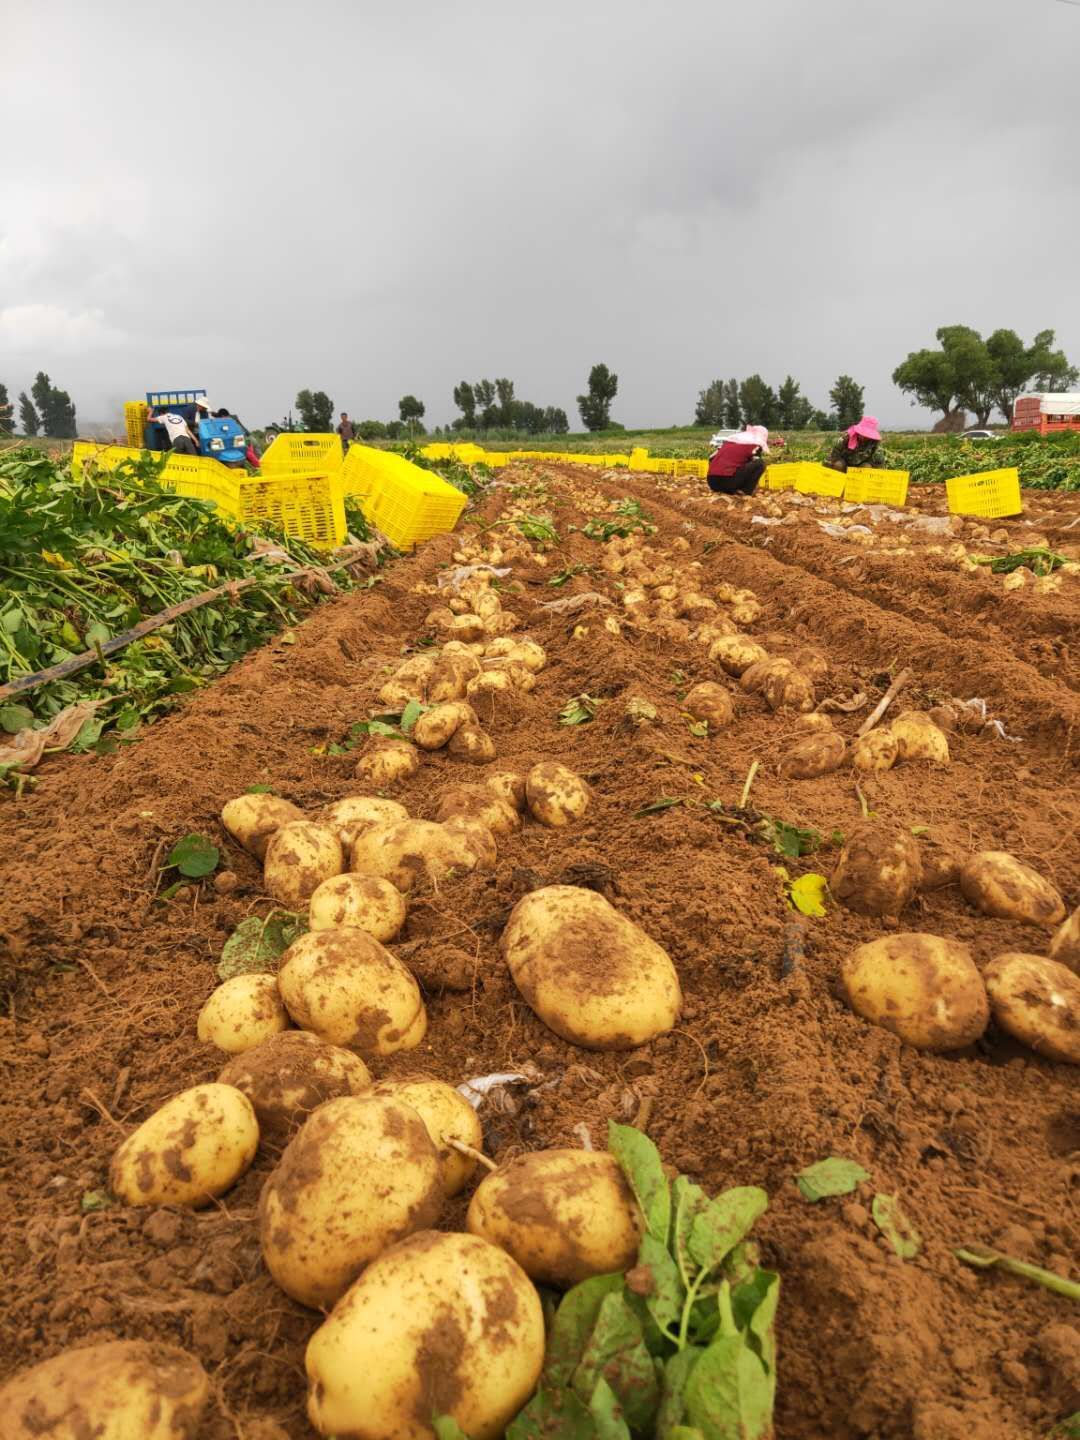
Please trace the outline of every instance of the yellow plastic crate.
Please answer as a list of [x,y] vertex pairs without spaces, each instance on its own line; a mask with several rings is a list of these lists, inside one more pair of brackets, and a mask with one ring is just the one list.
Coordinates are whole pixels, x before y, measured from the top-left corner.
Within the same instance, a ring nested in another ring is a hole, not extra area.
[[268,522],[276,528],[320,548],[333,548],[342,544],[347,536],[341,470],[337,469],[316,473],[248,475],[236,471],[238,520],[246,526],[257,529],[260,522]]
[[263,474],[323,472],[341,467],[344,459],[340,437],[335,433],[281,432],[261,456],[260,469]]
[[765,475],[765,484],[767,489],[776,491],[791,490],[796,488],[797,481],[807,473],[810,462],[789,462],[768,464]]
[[467,502],[465,494],[435,475],[404,462],[406,469],[388,469],[382,473],[373,489],[361,502],[365,516],[398,550],[409,551],[418,543],[454,528]]
[[675,460],[674,474],[678,477],[692,477],[703,478],[707,476],[708,466],[708,461],[689,458]]
[[506,452],[490,452],[485,452],[483,461],[481,463],[485,464],[488,468],[496,469],[504,466],[510,462],[510,455]]
[[630,463],[630,456],[626,454],[613,454],[608,457],[608,462],[610,467],[627,467]]
[[349,447],[341,471],[343,493],[347,496],[361,498],[369,493],[378,479],[383,452],[359,443],[354,443]]
[[803,473],[795,479],[795,488],[799,493],[816,495],[829,498],[839,498],[843,495],[846,478],[844,473],[834,471],[814,462],[802,462]]
[[145,443],[145,427],[149,412],[149,408],[145,401],[125,402],[124,409],[126,436],[128,446],[142,448]]
[[846,501],[863,504],[868,503],[902,507],[906,503],[909,481],[909,472],[898,470],[889,470],[869,468],[857,468],[846,472],[843,497]]
[[946,479],[948,508],[951,513],[993,518],[1005,517],[1020,514],[1023,510],[1019,473],[1015,467]]

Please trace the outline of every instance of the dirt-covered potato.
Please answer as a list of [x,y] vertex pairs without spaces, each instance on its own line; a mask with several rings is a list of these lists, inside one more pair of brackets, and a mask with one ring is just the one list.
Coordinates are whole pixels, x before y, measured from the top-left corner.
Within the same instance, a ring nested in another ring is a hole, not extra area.
[[496,836],[509,835],[520,828],[520,817],[514,803],[496,793],[489,785],[457,785],[443,792],[436,811],[436,821],[441,823],[454,818],[477,819]]
[[438,1154],[422,1118],[413,1107],[392,1099],[366,1094],[332,1099],[318,1108],[288,1145],[261,1192],[259,1210],[260,1236],[264,1263],[279,1286],[296,1301],[313,1308],[333,1306],[364,1267],[395,1242],[436,1222],[445,1200]]
[[498,851],[494,834],[484,822],[477,818],[455,816],[443,822],[443,826],[457,854],[466,856],[467,864],[451,868],[458,869],[489,871],[494,869],[497,863]]
[[109,1172],[109,1189],[121,1200],[136,1206],[180,1205],[198,1209],[229,1188],[249,1168],[260,1139],[254,1111],[246,1096],[229,1085],[208,1082],[184,1091],[168,1100],[135,1130],[113,1154]]
[[482,783],[484,787],[494,792],[513,806],[519,813],[524,810],[526,803],[526,784],[525,777],[514,772],[500,771],[485,777]]
[[765,661],[769,658],[766,651],[754,642],[738,635],[722,637],[713,643],[708,652],[710,661],[719,664],[729,675],[740,676],[752,665]]
[[928,893],[959,882],[960,874],[967,855],[950,845],[924,838],[920,840],[921,879],[919,883],[919,891]]
[[816,778],[835,771],[843,761],[846,749],[844,738],[830,726],[786,746],[780,764],[781,772],[791,778],[800,779]]
[[899,742],[891,730],[879,728],[857,738],[852,744],[851,757],[855,768],[866,773],[882,773],[892,768],[899,756]]
[[773,668],[778,660],[782,660],[785,665],[791,664],[782,657],[773,657],[766,655],[763,659],[756,661],[745,669],[739,679],[740,689],[748,694],[762,693],[767,678],[775,672]]
[[864,944],[849,954],[842,963],[842,978],[851,1007],[865,1019],[888,1030],[911,1047],[934,1052],[951,1051],[972,1043],[981,1036],[989,1020],[989,1005],[983,981],[967,946],[955,941],[921,933],[898,933]]
[[1003,1029],[1045,1057],[1055,1061],[1080,1065],[1080,976],[1056,960],[1030,954],[1014,952],[997,956],[985,969],[984,978],[994,1019]]
[[483,619],[473,613],[467,613],[456,616],[448,632],[449,638],[466,642],[478,641],[485,635]]
[[393,1099],[412,1106],[421,1117],[438,1152],[444,1189],[447,1196],[452,1197],[461,1191],[476,1170],[478,1162],[445,1142],[450,1139],[460,1142],[478,1151],[482,1151],[484,1140],[482,1126],[475,1110],[454,1087],[440,1080],[425,1078],[404,1078],[381,1081],[374,1087],[373,1094]]
[[763,677],[761,689],[771,709],[775,711],[782,708],[806,712],[813,710],[816,699],[813,685],[808,676],[784,659],[777,659],[771,663]]
[[328,805],[318,814],[317,821],[336,834],[346,853],[357,835],[373,825],[386,824],[409,819],[407,808],[397,802],[379,797],[363,796],[349,796]]
[[331,1044],[352,1047],[366,1056],[385,1055],[417,1047],[426,1035],[427,1014],[415,979],[403,963],[364,930],[342,928],[310,932],[297,939],[283,954],[278,975],[280,993],[293,1022]]
[[501,939],[502,951],[518,990],[544,1023],[563,1038],[588,1049],[607,1050],[629,1049],[645,1043],[675,1026],[682,1000],[678,976],[667,953],[635,924],[594,891],[557,884],[531,892],[515,905]]
[[210,1391],[209,1380],[198,1358],[169,1344],[139,1340],[121,1340],[65,1351],[19,1374],[0,1388],[0,1432],[5,1440],[199,1440]]
[[432,1440],[431,1415],[448,1415],[471,1440],[497,1440],[534,1391],[543,1365],[545,1338],[543,1312],[537,1292],[520,1267],[500,1249],[475,1236],[424,1231],[394,1245],[368,1267],[310,1340],[305,1358],[309,1384],[308,1417],[320,1436],[348,1436],[355,1440]]
[[324,880],[341,873],[345,867],[345,858],[341,843],[334,831],[325,826],[305,821],[295,821],[281,827],[270,839],[264,862],[264,885],[267,893],[291,910],[300,909]]
[[829,670],[829,663],[827,659],[820,651],[808,646],[801,646],[794,649],[790,656],[795,667],[809,678],[812,684],[817,685],[821,684],[828,678]]
[[456,729],[447,746],[447,753],[455,759],[478,765],[490,763],[496,758],[496,749],[493,739],[477,724],[465,723]]
[[799,732],[831,732],[835,729],[830,714],[817,711],[801,712],[794,717],[793,728]]
[[421,715],[416,722],[412,734],[417,745],[426,750],[435,750],[447,745],[458,728],[466,724],[477,725],[477,715],[469,703],[459,700],[438,705]]
[[305,819],[303,812],[290,802],[269,794],[244,794],[230,801],[222,809],[221,820],[224,827],[233,838],[260,861],[264,859],[267,847],[273,834],[285,824]]
[[708,648],[720,640],[740,633],[734,622],[722,615],[715,615],[710,617],[694,630],[690,637],[695,643]]
[[288,1027],[289,1017],[280,999],[275,976],[264,973],[237,974],[220,984],[204,1004],[197,1019],[197,1034],[200,1041],[213,1045],[229,1054],[240,1054]]
[[330,1044],[308,1031],[290,1029],[229,1060],[218,1076],[219,1083],[235,1087],[247,1096],[253,1107],[262,1141],[281,1146],[319,1105],[338,1096],[363,1093],[372,1086],[371,1075],[362,1059],[350,1050]]
[[410,777],[419,771],[421,764],[420,756],[414,746],[405,741],[379,740],[366,749],[357,764],[355,774],[358,779],[375,788],[385,788]]
[[429,611],[424,620],[424,627],[427,632],[439,635],[449,632],[455,617],[455,612],[447,606],[439,606]]
[[973,907],[987,915],[1042,926],[1055,926],[1064,920],[1066,912],[1063,900],[1057,890],[1035,870],[1007,852],[983,851],[969,856],[961,871],[960,883],[963,896]]
[[701,682],[693,687],[686,695],[682,703],[683,709],[697,721],[704,721],[708,724],[710,731],[717,731],[729,724],[734,717],[734,705],[729,691],[723,686],[713,682]]
[[359,836],[352,849],[351,866],[354,871],[376,875],[390,881],[404,894],[409,893],[420,880],[437,885],[453,871],[466,874],[476,868],[486,868],[482,860],[488,846],[478,852],[474,839],[437,822],[412,820],[389,826],[374,828]]
[[480,664],[475,655],[457,649],[446,650],[437,658],[424,688],[425,703],[435,705],[463,699],[468,685],[480,672]]
[[568,825],[582,818],[591,801],[591,792],[586,782],[566,767],[556,762],[541,762],[530,769],[526,778],[526,798],[530,814],[542,824],[555,828]]
[[595,1275],[624,1271],[634,1263],[640,1238],[640,1212],[616,1159],[610,1153],[568,1149],[551,1149],[522,1154],[483,1179],[470,1202],[466,1223],[469,1231],[505,1249],[534,1281],[566,1289]]
[[848,908],[860,914],[876,916],[896,916],[910,902],[919,886],[922,874],[921,855],[918,843],[907,828],[863,821],[850,832],[841,851],[829,883],[832,894]]
[[511,674],[505,669],[486,669],[467,683],[466,694],[470,700],[485,696],[512,693],[515,687]]
[[540,644],[525,636],[518,638],[506,652],[507,659],[520,665],[527,670],[535,674],[543,670],[547,662],[546,652]]
[[435,657],[431,655],[419,655],[412,657],[397,668],[393,675],[382,687],[378,693],[380,703],[396,710],[403,709],[410,701],[421,700],[425,692],[427,681],[435,665]]
[[1049,948],[1049,956],[1080,975],[1080,906],[1060,926],[1055,932]]
[[309,926],[312,931],[345,928],[356,928],[364,931],[378,941],[386,942],[397,936],[406,921],[406,903],[400,891],[390,882],[378,876],[360,873],[350,873],[332,877],[320,885],[311,897],[309,908]]
[[730,607],[730,613],[734,621],[740,625],[753,625],[760,617],[762,608],[759,602],[754,598],[743,598],[735,601]]
[[937,764],[948,764],[950,760],[949,746],[946,735],[923,712],[904,712],[893,721],[889,728],[897,743],[897,759],[902,762],[922,760]]

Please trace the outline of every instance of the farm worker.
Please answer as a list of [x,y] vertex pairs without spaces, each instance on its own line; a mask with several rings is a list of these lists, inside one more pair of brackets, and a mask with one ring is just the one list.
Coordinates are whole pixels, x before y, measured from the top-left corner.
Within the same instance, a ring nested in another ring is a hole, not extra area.
[[845,473],[849,468],[872,467],[876,465],[881,436],[878,420],[871,416],[863,416],[858,423],[849,427],[843,437],[837,442],[825,463],[829,467]]
[[354,437],[354,427],[346,412],[341,412],[340,417],[340,422],[336,428],[336,432],[339,436],[341,440],[343,448],[347,450],[350,443]]
[[768,453],[768,430],[764,426],[752,425],[722,441],[709,459],[707,482],[710,490],[729,495],[736,494],[753,495],[765,468],[764,455]]
[[164,427],[168,437],[171,450],[175,453],[194,455],[198,453],[198,447],[193,435],[182,415],[171,411],[154,415],[153,420]]

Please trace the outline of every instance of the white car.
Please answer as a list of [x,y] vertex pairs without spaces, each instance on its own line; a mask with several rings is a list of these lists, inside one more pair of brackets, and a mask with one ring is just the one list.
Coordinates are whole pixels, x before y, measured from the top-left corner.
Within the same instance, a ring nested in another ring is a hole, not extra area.
[[973,429],[964,432],[963,438],[971,440],[998,440],[1002,437],[995,432],[985,429]]

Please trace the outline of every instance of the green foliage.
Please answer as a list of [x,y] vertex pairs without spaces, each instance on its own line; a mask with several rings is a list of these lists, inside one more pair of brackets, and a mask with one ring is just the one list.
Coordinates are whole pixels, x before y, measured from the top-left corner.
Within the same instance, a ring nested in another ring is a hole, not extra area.
[[333,427],[334,406],[331,398],[323,391],[313,391],[305,388],[298,392],[295,402],[300,418],[302,431],[316,433],[329,433]]
[[382,421],[371,419],[360,421],[356,428],[356,432],[360,438],[366,441],[387,438],[387,427]]
[[224,981],[240,974],[272,971],[278,959],[291,944],[308,929],[304,917],[286,911],[272,910],[265,918],[250,916],[239,924],[223,947],[216,971],[219,979]]
[[1012,330],[998,329],[987,342],[971,327],[955,325],[938,328],[936,335],[940,349],[914,351],[894,370],[893,381],[918,404],[946,415],[957,405],[974,412],[978,426],[986,427],[996,406],[1009,422],[1014,400],[1030,385],[1037,391],[1067,390],[1080,376],[1061,350],[1054,350],[1055,331],[1040,331],[1028,348]]
[[588,431],[606,430],[610,424],[610,409],[618,388],[618,378],[604,363],[593,365],[589,375],[587,394],[577,396],[577,402],[582,421]]
[[695,410],[695,424],[719,429],[725,425],[724,381],[718,379],[712,381],[708,387],[700,392]]
[[738,383],[735,378],[731,378],[724,384],[724,423],[727,428],[738,430],[742,422],[742,413]]
[[583,693],[572,698],[559,713],[560,723],[565,726],[571,726],[589,723],[594,719],[602,701]]
[[815,411],[809,400],[802,394],[800,384],[789,374],[777,392],[776,422],[787,430],[808,428],[812,420]]
[[759,374],[755,374],[742,381],[739,387],[739,405],[743,425],[763,425],[769,427],[776,423],[778,412],[778,401],[775,393]]
[[812,1203],[825,1199],[853,1193],[859,1185],[870,1178],[868,1172],[855,1162],[839,1157],[831,1156],[807,1167],[796,1177],[798,1188],[803,1198]]
[[0,434],[11,434],[14,430],[14,406],[10,400],[6,386],[0,382]]
[[912,1259],[921,1249],[921,1238],[905,1214],[897,1199],[890,1195],[876,1194],[872,1200],[871,1212],[873,1220],[901,1259]]
[[846,429],[860,420],[864,412],[864,388],[848,375],[844,374],[838,377],[829,393],[829,398],[832,403],[836,429]]
[[38,373],[31,388],[31,393],[41,428],[46,436],[52,438],[76,438],[77,432],[75,408],[68,393],[52,386],[49,376],[43,371]]
[[19,394],[19,407],[20,425],[24,436],[31,438],[38,436],[41,428],[41,419],[30,398],[25,391]]
[[420,423],[425,413],[425,404],[410,393],[399,399],[399,416],[401,421],[410,433],[416,433],[420,428]]
[[220,852],[207,837],[193,832],[181,838],[172,848],[167,859],[167,866],[177,869],[179,873],[187,878],[201,878],[212,873],[217,867],[220,857]]

